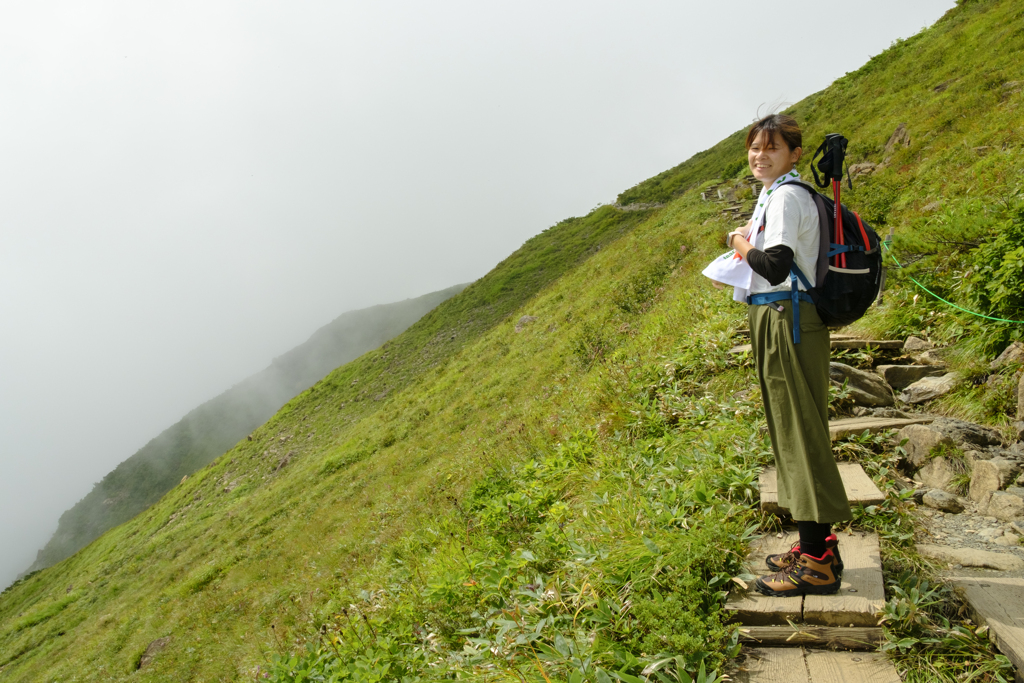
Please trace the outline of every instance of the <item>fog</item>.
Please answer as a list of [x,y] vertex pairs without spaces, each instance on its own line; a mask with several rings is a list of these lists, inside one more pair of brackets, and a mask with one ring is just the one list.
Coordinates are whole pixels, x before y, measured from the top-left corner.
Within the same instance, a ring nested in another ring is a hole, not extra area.
[[[252,374],[346,310],[412,297],[478,278],[530,237],[567,216],[579,215],[739,129],[772,103],[797,101],[939,18],[953,0],[758,3],[636,2],[322,2],[5,2],[0,9],[0,530],[0,587],[29,566],[61,516],[112,468],[196,406]],[[829,55],[810,52],[837,32],[845,38]]]

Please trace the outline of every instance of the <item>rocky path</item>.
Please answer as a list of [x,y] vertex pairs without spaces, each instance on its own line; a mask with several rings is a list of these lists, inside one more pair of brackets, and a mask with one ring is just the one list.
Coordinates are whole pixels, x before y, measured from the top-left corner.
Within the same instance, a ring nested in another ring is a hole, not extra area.
[[[977,623],[989,625],[994,644],[1018,667],[1018,681],[1024,682],[1019,671],[1024,665],[1024,472],[1024,344],[1015,342],[990,364],[991,375],[983,379],[988,390],[1005,392],[1012,385],[1016,403],[1016,420],[1009,435],[988,427],[927,412],[927,404],[968,380],[947,368],[943,350],[913,336],[902,342],[887,340],[858,340],[835,334],[830,377],[852,403],[853,416],[830,422],[832,440],[866,432],[899,429],[896,439],[904,448],[902,488],[913,489],[916,548],[943,570],[942,576],[963,595]],[[896,671],[885,657],[873,651],[883,638],[876,620],[884,600],[881,564],[869,571],[877,554],[877,538],[845,538],[841,541],[848,570],[839,596],[824,604],[807,606],[808,598],[773,599],[739,591],[726,606],[742,625],[741,640],[747,645],[737,679],[751,683],[782,681],[899,681]],[[781,534],[763,539],[753,546],[750,560],[756,565],[766,554],[788,548],[793,539]],[[771,469],[761,478],[763,510],[784,515],[774,496]],[[864,348],[881,356],[870,369],[860,369],[839,361]],[[851,501],[858,501],[871,491],[851,493]],[[733,348],[735,354],[750,352],[747,344]],[[850,481],[859,480],[851,469]],[[751,574],[762,573],[751,565]],[[864,590],[862,595],[843,593]]]

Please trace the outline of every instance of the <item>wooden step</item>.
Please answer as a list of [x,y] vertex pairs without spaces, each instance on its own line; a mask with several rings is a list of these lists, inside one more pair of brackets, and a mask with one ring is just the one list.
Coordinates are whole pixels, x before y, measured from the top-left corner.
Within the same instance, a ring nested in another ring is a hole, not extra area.
[[[864,348],[868,343],[875,347],[879,344],[888,344],[889,346],[878,347],[887,349],[896,348],[902,348],[902,342],[894,341],[875,341],[858,339],[849,335],[837,334],[830,335],[830,349]],[[729,352],[731,354],[739,354],[752,352],[752,348],[750,344],[744,344],[733,347]],[[736,334],[749,337],[749,330],[739,330]],[[890,346],[897,343],[900,346]]]
[[[859,532],[845,533],[839,534],[839,548],[845,567],[840,590],[835,596],[771,597],[759,594],[751,588],[747,591],[736,591],[727,599],[726,608],[732,619],[746,626],[785,626],[791,623],[836,627],[877,627],[877,614],[885,606],[884,587],[878,540],[876,534]],[[765,563],[767,555],[788,551],[799,539],[795,531],[786,534],[765,536],[752,544],[747,563],[749,573],[758,576],[768,573]]]
[[908,418],[892,418],[862,417],[846,418],[835,420],[830,420],[829,425],[830,436],[833,441],[852,435],[859,435],[866,431],[873,433],[890,429],[897,429],[914,424],[924,424],[932,422],[936,417],[932,415],[923,415],[918,417]]
[[833,339],[831,345],[831,349],[862,349],[870,346],[873,348],[881,350],[899,350],[903,348],[904,342],[899,340],[879,340],[847,339],[843,340]]
[[885,641],[883,629],[877,626],[863,627],[842,627],[814,626],[806,624],[788,624],[784,626],[748,626],[740,629],[740,643],[757,647],[797,647],[801,646],[821,649],[874,651]]
[[1024,681],[1024,628],[1024,579],[1018,578],[992,576],[976,577],[956,577],[949,579],[950,583],[963,594],[972,612],[973,619],[977,624],[989,626],[989,637],[993,643],[1012,663],[1017,670],[1017,682]]
[[741,670],[732,680],[742,683],[899,683],[901,680],[894,666],[883,653],[810,651],[799,648],[750,648],[743,651],[744,659],[740,664]]
[[[856,463],[841,462],[837,464],[850,504],[866,506],[879,504],[884,501],[884,496],[860,465]],[[765,513],[780,515],[789,513],[779,505],[778,496],[777,471],[774,467],[767,467],[762,473],[759,479],[761,508]]]

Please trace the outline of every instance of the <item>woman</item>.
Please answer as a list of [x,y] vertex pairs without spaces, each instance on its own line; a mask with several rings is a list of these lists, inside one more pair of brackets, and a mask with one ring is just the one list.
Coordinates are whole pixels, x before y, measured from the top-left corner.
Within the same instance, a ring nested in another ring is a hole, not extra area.
[[[829,334],[811,302],[799,300],[799,333],[794,328],[793,304],[786,300],[761,304],[749,303],[748,316],[753,351],[778,472],[779,502],[797,522],[800,542],[789,552],[768,557],[767,563],[773,573],[759,578],[754,585],[759,592],[775,596],[834,593],[840,589],[842,565],[831,525],[853,518],[832,452],[828,428]],[[794,264],[813,284],[820,238],[818,212],[809,192],[803,187],[782,184],[799,178],[794,168],[802,153],[802,133],[793,117],[774,114],[755,123],[745,138],[751,172],[764,185],[754,217],[747,227],[729,234],[727,241],[754,271],[748,303],[759,294],[791,291],[791,269]],[[803,291],[806,287],[798,280],[794,283]]]

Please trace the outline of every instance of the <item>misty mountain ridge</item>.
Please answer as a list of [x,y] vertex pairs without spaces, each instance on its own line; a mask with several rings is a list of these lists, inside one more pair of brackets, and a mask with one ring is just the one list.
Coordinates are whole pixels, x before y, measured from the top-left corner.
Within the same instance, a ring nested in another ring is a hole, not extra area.
[[28,572],[45,568],[70,556],[108,530],[130,519],[157,501],[184,477],[203,467],[273,415],[289,400],[336,368],[379,346],[402,332],[437,305],[462,291],[467,285],[461,284],[418,297],[347,312],[315,331],[307,341],[273,359],[269,367],[247,378],[191,411],[112,470],[81,500],[61,515],[56,532],[40,551]]

